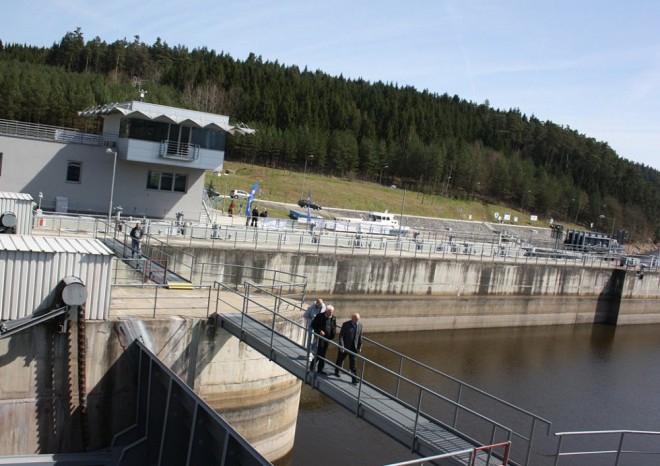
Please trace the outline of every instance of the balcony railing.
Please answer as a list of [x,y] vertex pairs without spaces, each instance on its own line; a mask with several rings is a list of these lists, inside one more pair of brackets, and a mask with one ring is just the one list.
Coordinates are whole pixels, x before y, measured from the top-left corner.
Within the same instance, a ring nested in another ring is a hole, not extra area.
[[193,161],[198,159],[199,157],[200,146],[194,144],[184,143],[176,141],[165,140],[161,141],[160,150],[160,157],[182,161]]
[[63,143],[72,143],[94,145],[104,145],[111,146],[115,143],[117,138],[115,135],[86,133],[77,129],[30,123],[7,120],[0,119],[0,134],[9,136],[58,142]]

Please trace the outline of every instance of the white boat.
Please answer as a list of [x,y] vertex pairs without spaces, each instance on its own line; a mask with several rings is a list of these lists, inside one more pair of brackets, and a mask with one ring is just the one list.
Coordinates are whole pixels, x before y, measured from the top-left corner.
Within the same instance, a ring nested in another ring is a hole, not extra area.
[[373,211],[368,213],[365,218],[336,218],[332,221],[326,220],[324,223],[324,228],[336,231],[350,232],[362,234],[375,234],[399,236],[404,236],[409,232],[409,227],[400,225],[393,214],[386,212],[377,212]]

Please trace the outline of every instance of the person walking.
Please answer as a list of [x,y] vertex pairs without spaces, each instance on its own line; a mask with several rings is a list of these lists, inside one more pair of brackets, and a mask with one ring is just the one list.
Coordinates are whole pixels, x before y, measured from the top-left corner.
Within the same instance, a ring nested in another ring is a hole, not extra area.
[[143,234],[140,222],[137,222],[134,228],[132,228],[130,234],[131,240],[132,258],[136,257],[140,258],[141,241]]
[[341,327],[339,335],[339,346],[336,361],[335,376],[340,377],[340,368],[343,368],[343,363],[346,357],[349,356],[349,365],[352,376],[352,383],[356,384],[358,381],[356,363],[356,354],[360,353],[362,348],[362,326],[359,313],[353,313],[350,320],[344,322]]
[[332,305],[328,305],[324,313],[320,313],[315,316],[312,322],[312,327],[316,335],[324,338],[318,338],[316,357],[312,362],[310,368],[312,372],[316,366],[318,374],[326,375],[327,374],[324,370],[326,353],[329,346],[329,341],[334,339],[336,331],[336,319],[334,316],[334,308]]
[[315,317],[320,313],[325,313],[326,309],[326,305],[321,298],[317,298],[315,302],[310,305],[306,310],[303,315],[306,325],[308,331],[307,340],[307,346],[310,352],[309,356],[309,360],[312,361],[316,352],[317,346],[317,339],[313,337],[314,331],[312,327],[312,322]]
[[228,211],[228,216],[231,217],[232,217],[234,213],[235,207],[234,201],[232,200],[229,206]]

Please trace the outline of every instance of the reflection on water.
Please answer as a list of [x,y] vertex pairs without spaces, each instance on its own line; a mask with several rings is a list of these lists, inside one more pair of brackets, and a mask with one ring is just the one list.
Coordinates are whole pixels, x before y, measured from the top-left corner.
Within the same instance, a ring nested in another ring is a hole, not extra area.
[[[552,421],[552,432],[584,430],[625,429],[660,431],[660,406],[658,395],[660,384],[660,325],[620,326],[580,325],[521,328],[507,328],[376,334],[369,336],[383,344]],[[277,465],[378,465],[412,458],[408,450],[314,390],[303,387],[294,451]],[[363,355],[377,359],[383,355],[373,347],[365,346]]]

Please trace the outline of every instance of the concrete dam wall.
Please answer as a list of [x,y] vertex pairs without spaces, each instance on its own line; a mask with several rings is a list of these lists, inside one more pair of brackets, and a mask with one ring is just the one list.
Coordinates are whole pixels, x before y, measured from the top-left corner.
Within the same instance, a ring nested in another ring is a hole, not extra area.
[[[500,260],[398,258],[356,255],[324,255],[277,251],[238,250],[195,248],[187,251],[196,257],[196,264],[190,264],[194,282],[208,284],[215,280],[239,284],[246,280],[259,281],[260,277],[254,274],[255,270],[270,269],[306,277],[308,281],[308,295],[320,296],[337,305],[337,314],[344,318],[356,311],[360,312],[369,331],[400,331],[424,329],[446,329],[500,326],[542,325],[586,323],[639,324],[660,322],[660,275],[655,271],[640,274],[634,269],[585,267],[575,264],[541,264],[532,260],[528,263],[510,263]],[[242,264],[245,269],[212,268],[209,264]],[[190,256],[180,255],[179,260],[186,262]],[[171,249],[173,255],[181,254]]]
[[[77,325],[72,321],[69,335],[61,334],[55,325],[41,324],[5,339],[0,339],[0,417],[3,427],[0,431],[0,456],[42,453],[71,453],[100,450],[109,446],[114,435],[133,423],[136,417],[136,379],[137,363],[124,352],[126,342],[117,326],[118,321],[87,321],[85,327],[85,372],[76,371],[79,359],[75,348]],[[293,448],[301,382],[222,329],[218,329],[204,320],[166,317],[157,319],[130,319],[127,323],[160,360],[191,386],[262,454],[272,461],[283,456]],[[84,377],[86,387],[85,402],[80,399],[78,377]]]

